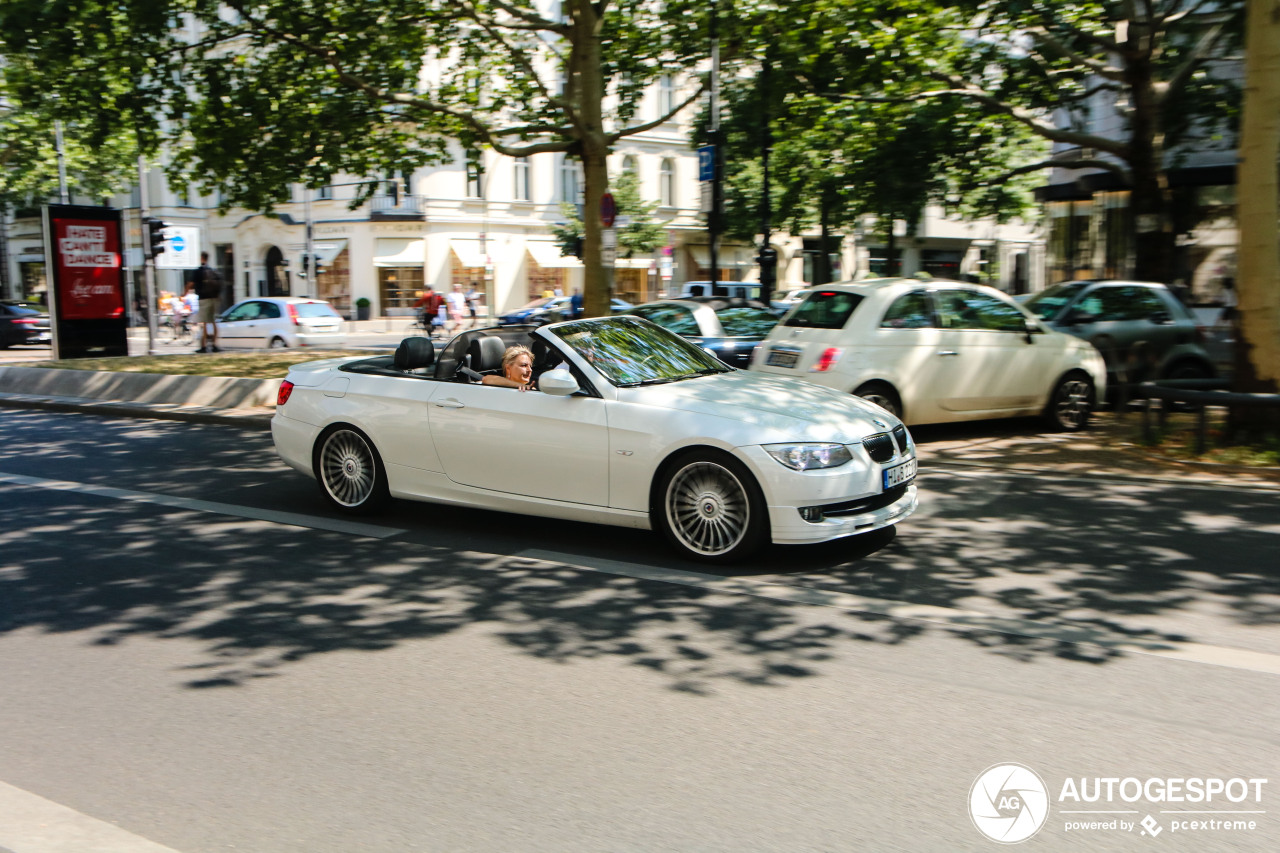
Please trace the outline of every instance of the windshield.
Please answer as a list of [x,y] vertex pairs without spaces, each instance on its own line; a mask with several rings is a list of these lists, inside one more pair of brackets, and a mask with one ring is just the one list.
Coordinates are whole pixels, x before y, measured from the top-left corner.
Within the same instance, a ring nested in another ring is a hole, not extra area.
[[1054,286],[1034,295],[1022,305],[1040,319],[1049,320],[1056,316],[1068,304],[1073,301],[1079,292],[1089,284],[1085,282],[1073,282]]
[[570,322],[559,325],[550,330],[613,384],[620,387],[660,384],[734,370],[718,359],[680,337],[646,320],[632,316],[618,316],[608,318]]

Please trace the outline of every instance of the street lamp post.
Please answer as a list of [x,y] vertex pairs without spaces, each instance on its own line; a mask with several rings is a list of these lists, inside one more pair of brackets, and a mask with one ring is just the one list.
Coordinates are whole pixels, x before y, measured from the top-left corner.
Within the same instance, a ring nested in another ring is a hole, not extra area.
[[768,106],[771,65],[767,57],[762,60],[762,65],[759,86],[761,102],[761,123],[762,194],[760,207],[762,240],[757,260],[759,266],[760,298],[765,304],[769,304],[776,281],[777,252],[771,245],[771,208],[769,158],[771,146],[771,135]]

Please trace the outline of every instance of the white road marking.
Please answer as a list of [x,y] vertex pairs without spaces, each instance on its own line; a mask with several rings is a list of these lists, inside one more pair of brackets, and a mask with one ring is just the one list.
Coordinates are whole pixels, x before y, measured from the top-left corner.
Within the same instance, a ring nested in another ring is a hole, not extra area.
[[580,556],[536,549],[531,549],[512,555],[569,568],[699,588],[717,592],[755,597],[798,604],[827,607],[937,625],[951,629],[979,630],[1165,658],[1276,675],[1280,675],[1280,655],[1276,654],[1196,643],[1126,637],[1078,624],[1046,624],[1040,621],[990,615],[978,611],[876,598],[847,593],[792,586],[749,578],[737,578],[595,558],[587,560]]
[[193,511],[225,515],[279,524],[380,539],[392,537],[406,532],[401,529],[338,519],[333,519],[275,510],[254,508],[231,504],[116,488],[94,484],[50,479],[0,472],[0,482],[59,491],[64,491]]
[[91,817],[0,781],[0,848],[17,853],[177,853],[177,851],[128,832],[114,825]]

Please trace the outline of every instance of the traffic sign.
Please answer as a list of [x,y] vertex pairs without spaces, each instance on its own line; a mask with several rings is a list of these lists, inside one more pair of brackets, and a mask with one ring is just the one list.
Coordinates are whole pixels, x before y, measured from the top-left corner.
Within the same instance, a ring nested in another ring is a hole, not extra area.
[[615,199],[611,193],[606,192],[601,196],[600,207],[601,222],[605,228],[612,228],[616,219],[617,209]]
[[699,181],[706,182],[714,181],[715,177],[715,153],[716,149],[714,145],[707,145],[698,148],[698,159]]

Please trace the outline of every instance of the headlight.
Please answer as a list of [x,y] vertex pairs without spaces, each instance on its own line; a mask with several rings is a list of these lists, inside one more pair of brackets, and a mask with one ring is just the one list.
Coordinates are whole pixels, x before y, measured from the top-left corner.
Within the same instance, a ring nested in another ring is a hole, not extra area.
[[822,444],[780,444],[763,446],[767,453],[780,463],[794,470],[806,470],[838,467],[852,460],[852,456],[844,444],[824,443]]

